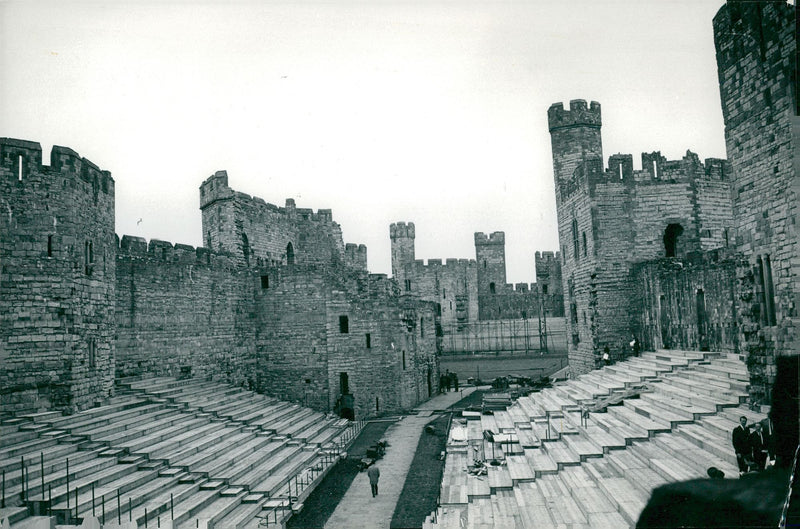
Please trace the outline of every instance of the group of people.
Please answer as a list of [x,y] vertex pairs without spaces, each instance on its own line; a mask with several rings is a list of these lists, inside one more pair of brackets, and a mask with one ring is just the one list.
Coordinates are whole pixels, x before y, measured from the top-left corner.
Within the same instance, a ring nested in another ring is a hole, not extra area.
[[451,387],[455,391],[459,391],[458,378],[456,373],[452,373],[447,369],[446,373],[441,375],[440,377],[439,392],[447,392],[451,391]]
[[733,447],[736,455],[740,476],[749,471],[760,471],[765,469],[768,463],[775,460],[775,440],[771,418],[764,419],[763,421],[748,425],[747,417],[741,416],[739,420],[740,424],[734,428],[731,435]]
[[[629,347],[622,347],[619,360],[623,360],[629,357],[638,357],[640,353],[641,347],[638,339],[634,336],[628,346]],[[608,345],[606,345],[603,350],[602,359],[603,365],[610,366],[613,362],[610,349]]]

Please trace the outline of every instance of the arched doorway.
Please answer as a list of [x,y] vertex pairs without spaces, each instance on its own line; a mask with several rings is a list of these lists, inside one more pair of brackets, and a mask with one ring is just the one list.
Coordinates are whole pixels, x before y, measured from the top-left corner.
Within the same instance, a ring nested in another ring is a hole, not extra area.
[[663,238],[665,250],[665,257],[677,257],[678,239],[683,232],[683,228],[680,224],[674,223],[668,225],[665,230]]
[[295,256],[293,246],[291,242],[289,242],[286,248],[286,252],[287,264],[291,265],[295,263]]

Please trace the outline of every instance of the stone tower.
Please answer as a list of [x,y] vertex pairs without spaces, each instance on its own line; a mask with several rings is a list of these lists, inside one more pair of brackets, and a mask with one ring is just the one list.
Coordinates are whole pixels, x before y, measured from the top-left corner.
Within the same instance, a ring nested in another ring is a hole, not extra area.
[[474,238],[476,256],[478,301],[479,309],[479,320],[498,318],[498,310],[497,303],[492,302],[494,297],[501,293],[506,284],[505,239],[504,232],[494,232],[488,236],[481,232],[476,232]]
[[559,236],[562,260],[563,294],[570,362],[579,373],[595,368],[597,347],[595,330],[597,325],[593,312],[597,305],[596,291],[594,287],[596,262],[594,251],[594,240],[592,199],[587,184],[590,176],[603,171],[601,129],[601,110],[599,102],[592,102],[588,108],[585,100],[571,100],[567,111],[561,103],[552,104],[548,111],[548,120],[552,149]]
[[56,409],[70,412],[91,407],[111,394],[114,380],[115,286],[117,242],[114,231],[114,183],[110,174],[66,147],[53,146],[49,166],[43,165],[40,143],[0,137],[0,303],[0,387],[11,389],[3,396],[1,410],[5,412]]
[[728,159],[732,166],[733,210],[735,223],[730,243],[749,260],[756,285],[756,293],[748,321],[742,326],[749,354],[752,393],[768,398],[775,373],[775,357],[800,352],[800,247],[797,222],[800,210],[800,174],[797,170],[796,143],[800,126],[797,115],[795,56],[795,7],[785,2],[729,0],[714,17],[714,36]]
[[391,253],[392,276],[399,284],[402,292],[408,292],[413,290],[414,284],[413,270],[415,259],[415,227],[414,223],[397,222],[390,225]]

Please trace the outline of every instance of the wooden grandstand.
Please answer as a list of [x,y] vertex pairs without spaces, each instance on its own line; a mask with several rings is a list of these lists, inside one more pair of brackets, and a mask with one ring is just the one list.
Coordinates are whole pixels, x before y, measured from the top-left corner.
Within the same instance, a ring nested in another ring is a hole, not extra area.
[[263,525],[280,527],[336,461],[363,425],[221,383],[189,379],[152,378],[117,384],[120,390],[109,404],[67,417],[55,411],[0,419],[0,469],[3,474],[3,501],[0,518],[7,518],[14,529],[34,526],[40,521],[32,513],[56,516],[60,524],[77,524],[84,517],[94,515],[106,523],[135,521],[139,527],[171,522],[173,528],[212,528],[241,529]]
[[707,477],[707,468],[715,466],[734,479],[739,474],[729,435],[743,414],[751,423],[766,418],[765,410],[754,412],[746,405],[749,376],[740,356],[720,353],[661,350],[620,362],[518,399],[506,410],[454,421],[450,433],[438,508],[425,521],[423,528],[605,528],[634,527],[653,489],[665,483]]

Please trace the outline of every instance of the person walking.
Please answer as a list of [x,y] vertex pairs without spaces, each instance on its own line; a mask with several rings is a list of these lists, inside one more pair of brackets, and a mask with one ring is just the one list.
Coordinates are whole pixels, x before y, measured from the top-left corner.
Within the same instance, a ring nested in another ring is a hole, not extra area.
[[740,424],[733,429],[731,437],[737,461],[740,476],[749,470],[747,460],[752,459],[752,452],[750,449],[750,433],[747,424],[747,419],[744,415],[739,418]]
[[761,423],[755,423],[753,433],[750,434],[750,438],[749,440],[755,464],[756,470],[764,470],[766,466],[766,462],[768,454],[767,441],[763,433]]
[[380,475],[380,470],[376,465],[372,465],[367,471],[367,474],[370,482],[372,494],[373,498],[378,495],[378,483]]

